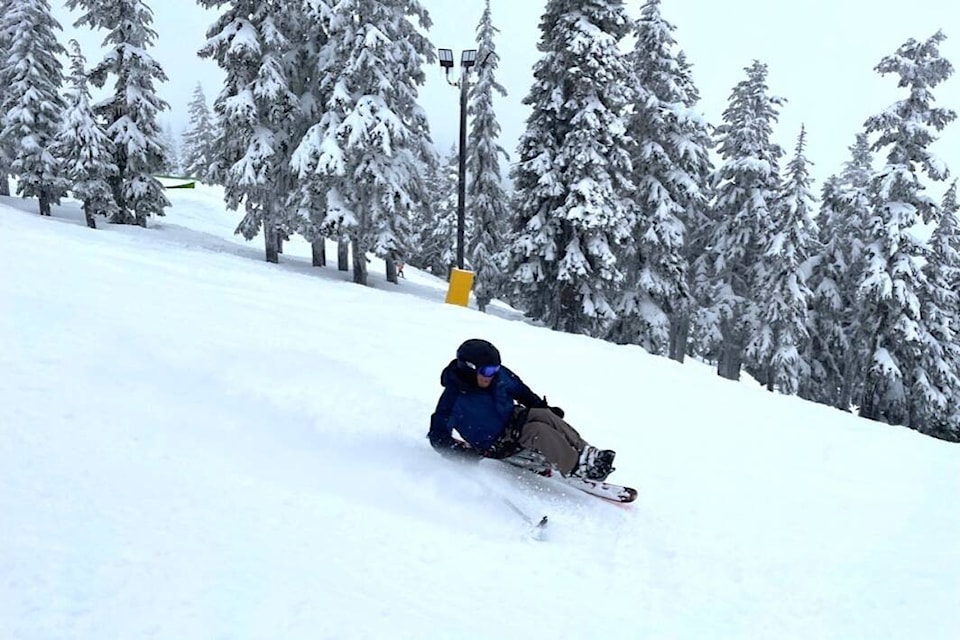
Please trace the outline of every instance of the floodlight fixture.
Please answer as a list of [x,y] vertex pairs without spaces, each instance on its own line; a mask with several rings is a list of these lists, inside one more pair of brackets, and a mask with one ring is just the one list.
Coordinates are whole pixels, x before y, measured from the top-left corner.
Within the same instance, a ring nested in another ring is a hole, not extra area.
[[450,85],[458,87],[460,91],[460,126],[458,162],[458,194],[457,217],[457,265],[459,269],[464,269],[465,233],[466,133],[466,119],[468,107],[468,93],[470,70],[477,65],[477,49],[462,50],[460,65],[461,69],[460,79],[456,81],[451,79],[451,71],[454,66],[454,58],[452,49],[439,48],[438,53],[440,66],[444,68],[447,81]]
[[454,64],[454,60],[453,51],[450,49],[444,49],[442,48],[438,50],[439,56],[439,62],[441,67],[447,69],[453,68]]

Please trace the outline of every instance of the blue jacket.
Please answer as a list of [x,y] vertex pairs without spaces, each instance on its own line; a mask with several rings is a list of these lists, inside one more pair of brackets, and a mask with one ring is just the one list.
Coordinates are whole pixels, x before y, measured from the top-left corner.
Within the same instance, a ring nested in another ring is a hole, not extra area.
[[441,383],[444,389],[431,420],[428,436],[433,447],[440,451],[455,449],[459,447],[451,434],[455,428],[462,438],[480,453],[488,450],[504,432],[512,420],[516,401],[529,408],[546,406],[545,401],[531,391],[515,373],[502,366],[486,390],[477,386],[475,372],[459,370],[457,361],[453,360],[441,373]]

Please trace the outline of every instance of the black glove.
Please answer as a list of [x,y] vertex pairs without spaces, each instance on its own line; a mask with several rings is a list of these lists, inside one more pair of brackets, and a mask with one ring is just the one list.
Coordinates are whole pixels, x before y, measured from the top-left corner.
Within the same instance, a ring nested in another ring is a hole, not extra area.
[[465,442],[455,441],[448,447],[440,452],[452,459],[467,461],[473,461],[477,462],[483,457],[481,453]]
[[473,460],[478,461],[482,458],[481,453],[472,447],[468,443],[452,438],[429,438],[430,444],[437,452],[450,459],[467,460]]
[[548,409],[557,416],[563,420],[565,413],[562,408],[554,406],[550,406],[547,400],[546,396],[544,396],[543,401],[543,407]]

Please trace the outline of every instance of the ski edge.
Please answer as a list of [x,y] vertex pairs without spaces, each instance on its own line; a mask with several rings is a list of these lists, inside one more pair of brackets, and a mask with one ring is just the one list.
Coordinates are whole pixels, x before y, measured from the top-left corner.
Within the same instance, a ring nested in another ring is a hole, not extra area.
[[613,503],[626,504],[633,502],[638,496],[637,490],[631,487],[600,481],[578,478],[570,478],[551,473],[549,477],[553,477],[565,485]]
[[558,473],[551,467],[531,464],[529,460],[522,460],[512,461],[507,457],[503,462],[543,477],[554,479],[565,485],[606,501],[618,504],[628,504],[636,500],[639,492],[634,488],[601,481],[575,477],[566,477]]

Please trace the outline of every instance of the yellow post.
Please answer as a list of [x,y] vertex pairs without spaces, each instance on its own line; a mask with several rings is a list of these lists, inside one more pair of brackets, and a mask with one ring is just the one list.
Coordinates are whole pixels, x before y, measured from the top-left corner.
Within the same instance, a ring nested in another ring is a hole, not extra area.
[[474,276],[473,271],[463,270],[454,267],[451,271],[448,289],[446,296],[445,303],[458,305],[466,307],[469,301],[469,296],[472,286]]

